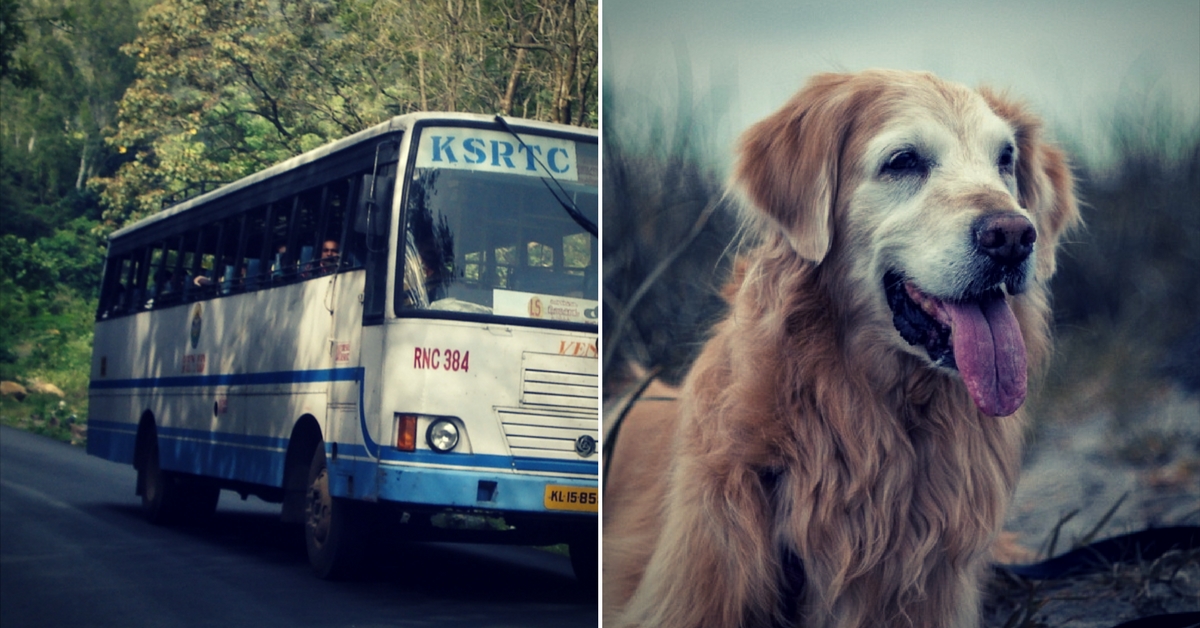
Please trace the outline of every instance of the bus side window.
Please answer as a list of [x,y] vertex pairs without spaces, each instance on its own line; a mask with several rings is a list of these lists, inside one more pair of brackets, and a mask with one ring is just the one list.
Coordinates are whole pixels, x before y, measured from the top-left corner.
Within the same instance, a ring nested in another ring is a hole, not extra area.
[[217,291],[219,295],[229,294],[239,265],[238,252],[241,231],[242,215],[227,218],[222,224],[221,233],[215,263],[213,268],[215,281],[218,286]]
[[219,223],[212,223],[200,229],[197,237],[195,253],[190,281],[189,293],[193,299],[202,299],[210,297],[216,293],[217,280],[219,276],[215,270],[217,268],[219,245],[221,240],[222,228]]
[[329,235],[341,243],[339,263],[342,271],[362,267],[366,256],[365,243],[362,238],[357,238],[353,229],[349,229],[348,221],[353,217],[347,210],[350,204],[351,188],[352,184],[344,180],[329,185],[325,189],[325,199],[324,203],[330,216]]
[[181,297],[182,285],[181,277],[183,257],[181,247],[182,237],[176,236],[167,239],[163,244],[161,255],[155,270],[154,302],[153,307],[160,307],[178,303]]
[[151,246],[144,250],[142,261],[138,272],[134,294],[136,298],[132,305],[135,311],[141,311],[152,307],[154,295],[154,275],[158,269],[161,256],[161,249],[157,246]]
[[244,219],[241,244],[238,257],[238,282],[234,285],[241,290],[249,291],[257,289],[260,285],[261,275],[266,268],[262,263],[263,253],[268,223],[273,210],[271,206],[253,208],[244,215]]
[[96,318],[98,320],[105,319],[120,313],[122,306],[122,299],[124,295],[124,286],[122,282],[127,272],[127,268],[130,261],[127,256],[111,257],[106,261],[104,276],[101,289],[101,296]]
[[294,225],[300,205],[300,195],[276,203],[272,222],[269,228],[265,262],[269,264],[270,279],[272,283],[278,284],[291,280],[295,274],[296,247],[294,241]]
[[365,287],[363,316],[364,324],[382,322],[385,307],[388,251],[388,226],[390,222],[390,207],[394,182],[394,165],[381,166],[377,175],[365,174],[361,179],[354,219],[354,231],[365,244],[367,278]]

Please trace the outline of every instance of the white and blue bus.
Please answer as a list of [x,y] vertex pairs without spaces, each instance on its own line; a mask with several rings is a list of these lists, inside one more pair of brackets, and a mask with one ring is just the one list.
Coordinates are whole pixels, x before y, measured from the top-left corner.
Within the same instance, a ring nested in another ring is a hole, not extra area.
[[[90,390],[88,453],[134,466],[145,512],[156,523],[178,522],[212,514],[223,488],[282,504],[283,521],[303,523],[310,561],[320,577],[352,576],[378,530],[399,536],[567,545],[579,579],[593,583],[597,577],[598,343],[597,133],[576,127],[477,115],[424,113],[404,115],[167,209],[111,235],[97,318]],[[446,518],[485,520],[488,529],[455,530]]]

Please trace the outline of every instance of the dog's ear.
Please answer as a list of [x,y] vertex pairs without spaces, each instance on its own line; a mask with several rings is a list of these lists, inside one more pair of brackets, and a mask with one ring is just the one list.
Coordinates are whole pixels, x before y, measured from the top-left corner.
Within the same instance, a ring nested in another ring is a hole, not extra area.
[[820,263],[827,254],[833,239],[833,216],[843,141],[852,123],[848,110],[855,99],[846,97],[842,89],[851,79],[850,75],[823,74],[815,77],[781,109],[753,126],[742,135],[734,177],[758,212],[780,227],[791,244],[801,257]]
[[1017,143],[1017,179],[1020,204],[1033,216],[1038,233],[1038,276],[1047,279],[1054,274],[1056,266],[1054,255],[1058,238],[1080,224],[1081,220],[1074,189],[1075,185],[1067,157],[1061,149],[1044,139],[1041,121],[1023,104],[1012,100],[986,87],[979,91],[993,111],[1015,128]]

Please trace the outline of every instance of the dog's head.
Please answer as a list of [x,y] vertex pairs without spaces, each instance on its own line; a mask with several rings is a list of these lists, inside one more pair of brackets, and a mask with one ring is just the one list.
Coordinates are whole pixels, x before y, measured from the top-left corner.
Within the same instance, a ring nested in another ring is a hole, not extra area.
[[828,74],[815,77],[780,110],[744,134],[735,177],[768,230],[784,237],[796,254],[837,275],[876,323],[885,328],[896,349],[922,357],[933,367],[957,371],[979,409],[992,416],[1010,415],[1023,403],[1026,391],[1026,353],[1021,328],[1011,306],[1034,290],[1040,293],[1055,268],[1054,249],[1058,237],[1078,219],[1070,174],[1062,152],[1042,142],[1040,122],[1021,107],[989,91],[974,91],[924,73],[870,71],[854,74]]

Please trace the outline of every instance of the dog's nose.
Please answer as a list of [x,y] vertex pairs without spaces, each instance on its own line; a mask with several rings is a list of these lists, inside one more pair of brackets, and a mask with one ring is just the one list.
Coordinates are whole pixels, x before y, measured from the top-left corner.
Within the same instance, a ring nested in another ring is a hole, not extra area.
[[1029,220],[1020,214],[1009,212],[987,214],[977,219],[974,224],[975,243],[978,251],[987,255],[998,263],[1008,266],[1015,266],[1026,260],[1032,251],[1037,235],[1035,228]]

